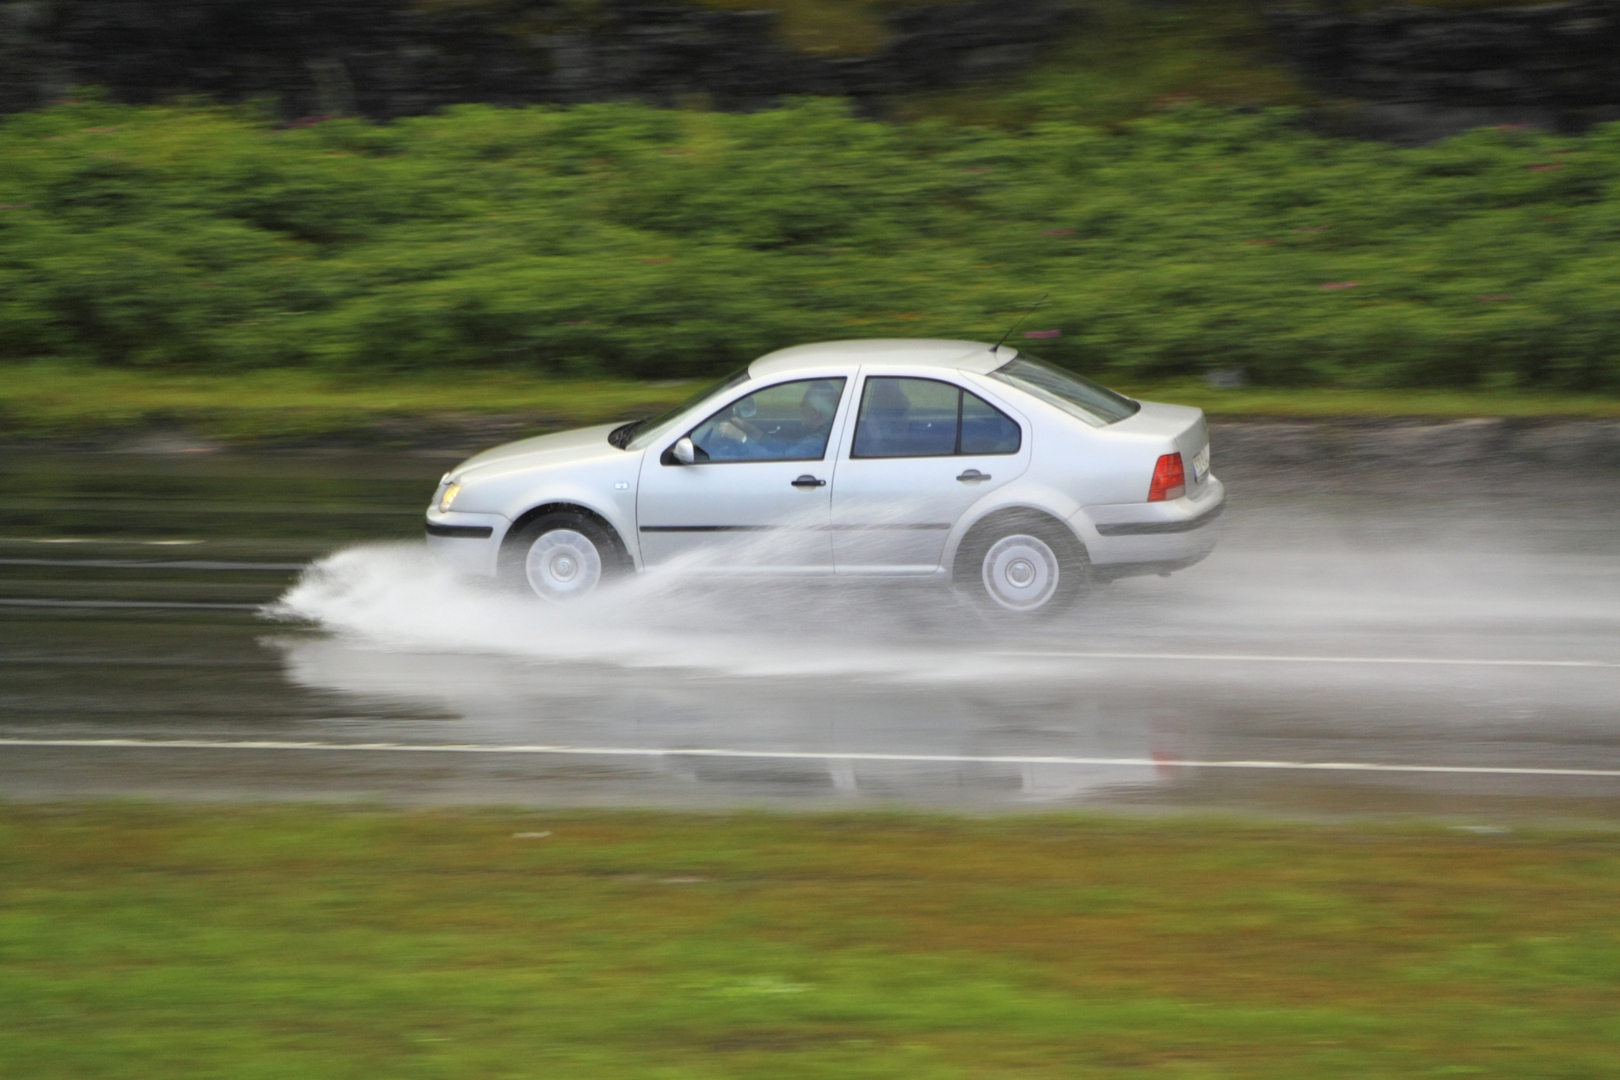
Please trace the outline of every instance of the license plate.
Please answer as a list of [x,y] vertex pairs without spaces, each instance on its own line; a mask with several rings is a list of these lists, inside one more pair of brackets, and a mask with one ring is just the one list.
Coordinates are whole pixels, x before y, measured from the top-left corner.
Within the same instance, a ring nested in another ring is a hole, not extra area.
[[1207,443],[1192,460],[1193,479],[1195,483],[1201,483],[1208,474],[1210,465],[1210,449]]

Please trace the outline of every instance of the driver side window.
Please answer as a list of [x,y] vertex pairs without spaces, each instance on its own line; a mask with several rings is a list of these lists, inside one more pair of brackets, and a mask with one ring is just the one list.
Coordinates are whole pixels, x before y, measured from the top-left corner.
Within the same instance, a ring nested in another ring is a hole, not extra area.
[[699,462],[730,462],[816,460],[824,458],[832,426],[846,380],[840,377],[779,383],[747,395],[710,416],[689,433]]

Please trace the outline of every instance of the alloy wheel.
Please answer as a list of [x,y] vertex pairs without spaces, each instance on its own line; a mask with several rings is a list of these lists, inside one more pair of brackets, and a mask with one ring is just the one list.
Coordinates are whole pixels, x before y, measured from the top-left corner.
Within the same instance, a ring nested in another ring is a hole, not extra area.
[[525,557],[525,576],[536,595],[549,600],[563,600],[576,598],[594,590],[602,579],[603,563],[600,551],[590,537],[571,529],[562,528],[549,531],[536,538]]

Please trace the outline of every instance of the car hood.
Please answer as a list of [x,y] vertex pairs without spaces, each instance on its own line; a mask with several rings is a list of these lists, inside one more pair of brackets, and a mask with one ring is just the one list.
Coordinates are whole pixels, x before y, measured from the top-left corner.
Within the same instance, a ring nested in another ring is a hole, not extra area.
[[619,425],[607,424],[577,430],[539,436],[498,446],[468,459],[451,472],[459,484],[473,478],[483,478],[540,466],[568,465],[610,457],[622,457],[627,453],[609,444],[606,436]]

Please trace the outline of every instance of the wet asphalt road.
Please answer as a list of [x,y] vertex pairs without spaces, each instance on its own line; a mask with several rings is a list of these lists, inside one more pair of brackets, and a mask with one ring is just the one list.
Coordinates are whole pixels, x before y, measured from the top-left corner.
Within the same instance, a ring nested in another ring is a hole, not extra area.
[[[1451,815],[1466,823],[1539,815],[1613,818],[1620,807],[1620,478],[1533,467],[1322,472],[1220,469],[1232,492],[1216,555],[1182,575],[1116,582],[1061,619],[1029,628],[990,624],[936,590],[817,585],[745,588],[662,582],[573,613],[441,579],[421,558],[420,508],[450,458],[427,455],[11,455],[0,483],[0,797],[24,799],[109,796],[682,806],[1144,807]],[[344,552],[302,585],[276,621],[261,612],[331,552]]]

